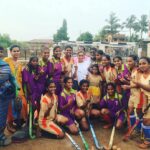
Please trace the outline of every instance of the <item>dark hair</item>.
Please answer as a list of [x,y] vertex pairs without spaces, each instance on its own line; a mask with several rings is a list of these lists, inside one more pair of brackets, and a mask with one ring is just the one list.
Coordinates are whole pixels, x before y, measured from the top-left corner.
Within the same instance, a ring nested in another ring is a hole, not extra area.
[[97,50],[96,53],[100,54],[98,55],[103,55],[105,53],[101,50]]
[[111,61],[111,59],[109,55],[106,54],[102,56],[105,57],[106,57],[106,59]]
[[52,80],[49,80],[49,78],[46,82],[46,90],[48,88],[50,84],[54,83],[54,84],[56,83]]
[[97,50],[97,48],[93,47],[90,49],[93,50],[95,53]]
[[16,47],[19,48],[20,51],[20,46],[16,45],[12,45],[10,48],[10,51],[12,51],[14,47],[15,49]]
[[111,57],[109,55],[106,54],[102,56],[107,58],[106,59],[110,61],[110,65],[111,67],[115,67],[116,66],[112,63],[111,62]]
[[139,59],[137,55],[132,55],[134,54],[127,56],[130,57],[135,61],[138,61]]
[[69,48],[72,50],[73,49],[70,45],[66,45],[68,46],[65,46],[65,51],[68,47]]
[[89,81],[84,79],[82,79],[79,84],[80,88],[81,88],[82,85],[86,83],[86,85],[87,83],[89,87]]
[[3,51],[5,49],[1,46],[0,45],[0,50]]
[[106,84],[106,91],[108,88],[108,86],[112,86],[115,92],[116,90],[116,85],[114,83],[110,82]]
[[150,63],[150,58],[148,57],[142,57],[138,60],[145,59],[148,63],[149,65]]
[[113,58],[113,62],[116,58],[118,59],[122,61],[122,60],[121,56],[116,56]]
[[56,84],[55,83],[53,80],[47,79],[46,82],[45,87],[43,93],[44,94],[46,94],[48,89],[48,86],[52,83]]
[[[32,56],[31,58],[30,56],[29,63],[27,65],[29,69],[29,71],[31,74],[33,69],[34,69],[32,65],[31,64],[32,60],[37,59],[38,62],[38,57],[36,56]],[[39,65],[36,69],[35,75],[36,74],[37,76],[38,72],[38,69]]]
[[93,64],[91,67],[91,68],[96,67],[98,72],[96,73],[99,74],[100,74],[98,64]]
[[69,80],[71,79],[73,82],[73,78],[71,77],[65,77],[64,80],[65,85],[68,81]]
[[56,46],[53,48],[53,52],[54,51],[58,48],[62,49],[61,48],[60,46]]

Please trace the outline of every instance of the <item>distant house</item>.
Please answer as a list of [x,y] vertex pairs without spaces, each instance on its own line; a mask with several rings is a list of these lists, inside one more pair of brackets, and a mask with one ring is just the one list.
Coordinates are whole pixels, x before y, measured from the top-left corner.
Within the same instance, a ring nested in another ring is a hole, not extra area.
[[53,44],[53,40],[49,39],[35,39],[25,42],[28,44],[28,48],[30,49],[28,49],[31,55],[37,55],[38,56],[40,52],[42,46],[45,46],[50,48],[50,46],[51,48]]
[[110,35],[106,36],[105,40],[108,42],[126,42],[126,38],[125,34],[113,34],[115,35],[108,34]]

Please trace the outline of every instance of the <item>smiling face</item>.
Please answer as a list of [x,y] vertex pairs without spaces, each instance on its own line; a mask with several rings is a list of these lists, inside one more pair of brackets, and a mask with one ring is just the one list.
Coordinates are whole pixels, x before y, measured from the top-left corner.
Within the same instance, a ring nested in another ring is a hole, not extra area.
[[122,64],[122,60],[121,60],[118,58],[114,58],[114,63],[117,68],[121,68]]
[[103,66],[108,66],[110,64],[110,60],[107,59],[106,56],[103,56],[102,58],[102,62]]
[[10,52],[12,57],[16,59],[18,59],[20,56],[20,48],[18,47],[14,47]]
[[113,96],[115,92],[115,91],[112,85],[109,85],[107,88],[107,92],[109,96]]
[[92,69],[92,73],[96,75],[97,73],[98,75],[98,67],[93,66]]
[[38,65],[38,59],[37,58],[33,58],[30,63],[31,63],[31,64],[35,69]]
[[80,88],[83,93],[86,93],[87,92],[89,87],[88,83],[83,83]]
[[145,72],[149,70],[150,69],[150,65],[147,60],[143,58],[144,59],[140,59],[139,62],[139,69],[143,72]]
[[84,60],[84,53],[83,52],[79,52],[78,55],[78,60],[79,62],[83,62]]
[[42,52],[42,58],[46,60],[48,60],[49,56],[50,56],[50,52],[49,49],[44,49]]
[[65,51],[65,56],[67,57],[71,57],[72,53],[72,49],[70,48],[66,48]]
[[50,83],[47,89],[48,93],[50,94],[54,94],[56,89],[56,87],[55,83]]
[[98,53],[96,53],[96,60],[99,61],[102,59],[102,55]]
[[59,48],[56,48],[53,52],[54,57],[60,59],[61,55],[61,48],[57,47]]
[[73,80],[72,79],[67,79],[69,80],[65,83],[65,87],[68,89],[71,89],[73,85]]
[[128,67],[131,69],[135,67],[135,62],[132,57],[128,57],[127,60]]

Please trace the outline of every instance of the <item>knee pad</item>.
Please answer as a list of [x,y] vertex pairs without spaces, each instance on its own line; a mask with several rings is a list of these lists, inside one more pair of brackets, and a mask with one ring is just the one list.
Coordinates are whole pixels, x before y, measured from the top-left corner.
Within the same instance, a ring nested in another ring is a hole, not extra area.
[[136,116],[134,115],[130,115],[130,122],[132,127],[135,123],[136,121]]
[[142,130],[143,128],[144,137],[146,140],[150,142],[150,126],[147,126],[143,125],[143,122],[142,124]]

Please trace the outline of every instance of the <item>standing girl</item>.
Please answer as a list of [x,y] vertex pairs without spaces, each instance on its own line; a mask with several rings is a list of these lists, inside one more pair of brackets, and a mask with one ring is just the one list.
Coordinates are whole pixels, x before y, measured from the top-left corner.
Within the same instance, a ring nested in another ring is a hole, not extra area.
[[117,77],[117,73],[115,68],[113,64],[111,63],[111,59],[109,55],[103,55],[102,60],[102,65],[99,69],[100,73],[101,76],[103,81],[102,86],[102,95],[103,93],[102,98],[106,93],[106,84],[111,82],[114,83]]
[[[15,77],[20,88],[20,91],[15,93],[19,98],[20,96],[20,98],[22,102],[22,107],[20,115],[21,115],[20,118],[24,120],[22,121],[26,121],[27,119],[27,104],[23,90],[22,83],[22,65],[19,61],[18,58],[19,60],[20,54],[20,47],[18,45],[14,45],[10,47],[10,49],[11,57],[4,58],[4,62],[5,61],[9,64],[11,71],[12,75]],[[11,132],[15,132],[16,130],[13,125],[14,120],[17,120],[18,118],[18,113],[20,113],[16,111],[14,103],[14,99],[9,106],[7,122],[7,129]]]
[[45,92],[46,88],[45,90],[46,80],[52,78],[53,74],[53,64],[49,61],[50,51],[49,53],[49,48],[47,47],[43,47],[41,51],[42,58],[39,62],[40,68],[41,78],[39,82],[41,83],[41,88],[40,86],[41,92],[41,93]]
[[60,95],[61,89],[62,91],[61,84],[61,79],[63,68],[62,69],[61,54],[61,50],[60,46],[56,46],[55,48],[54,46],[53,52],[53,56],[51,60],[50,60],[54,67],[54,71],[53,76],[52,78],[56,85],[56,94],[59,95]]
[[[132,80],[135,85],[141,89],[141,90],[144,94],[144,98],[143,111],[150,103],[150,59],[147,57],[142,57],[141,59],[140,57],[139,64],[139,68],[142,73],[140,74],[139,78],[136,79],[138,80],[132,79]],[[142,127],[144,135],[144,142],[138,146],[141,148],[146,149],[150,148],[150,107],[143,117],[143,122]]]
[[92,94],[93,97],[92,106],[93,104],[92,108],[96,110],[94,111],[97,111],[97,114],[100,114],[99,105],[101,97],[101,83],[102,79],[100,75],[98,66],[99,65],[96,64],[92,65],[91,72],[91,74],[90,72],[88,76],[87,74],[87,79],[89,82],[90,83],[89,90]]
[[24,85],[27,98],[27,100],[29,100],[32,104],[34,110],[37,109],[39,110],[41,96],[42,94],[40,86],[41,88],[40,78],[41,80],[40,66],[38,64],[38,58],[35,56],[34,56],[30,58],[29,62],[25,68],[24,68],[23,72],[22,76],[23,74],[23,85]]
[[11,139],[6,137],[4,133],[4,132],[6,125],[7,116],[9,103],[10,103],[10,100],[15,98],[15,92],[16,87],[18,88],[16,84],[15,78],[12,76],[10,68],[8,64],[2,60],[3,55],[3,51],[4,51],[3,47],[0,47],[0,147],[2,146],[6,146],[10,144],[11,143]]
[[[138,115],[139,116],[141,111],[142,105],[140,101],[141,93],[141,92],[140,88],[135,85],[131,79],[133,79],[137,80],[138,77],[140,72],[139,71],[137,67],[138,57],[135,55],[129,55],[127,59],[128,68],[130,71],[131,72],[130,85],[122,85],[123,90],[127,90],[130,89],[130,96],[128,105],[127,118],[128,124],[128,128],[132,127],[131,126],[131,122],[133,126],[133,124],[134,124],[136,120],[136,116],[134,114],[134,108],[135,110],[135,111]],[[140,128],[139,129],[140,131]]]
[[130,93],[130,90],[129,89],[125,90],[122,90],[121,85],[127,84],[129,85],[130,83],[128,78],[129,78],[131,74],[130,73],[126,65],[124,64],[123,63],[122,58],[119,56],[115,56],[113,59],[117,73],[117,77],[116,81],[117,87],[117,91],[118,93],[123,95],[123,99],[125,106],[126,104],[126,108],[127,110]]
[[58,100],[57,95],[55,95],[55,93],[56,87],[54,82],[52,81],[48,81],[46,84],[46,93],[42,96],[41,101],[41,105],[40,109],[39,118],[38,123],[39,121],[39,127],[43,130],[56,136],[58,137],[56,138],[63,138],[64,136],[64,132],[62,130],[56,123],[64,124],[69,120],[65,117],[57,114]]

